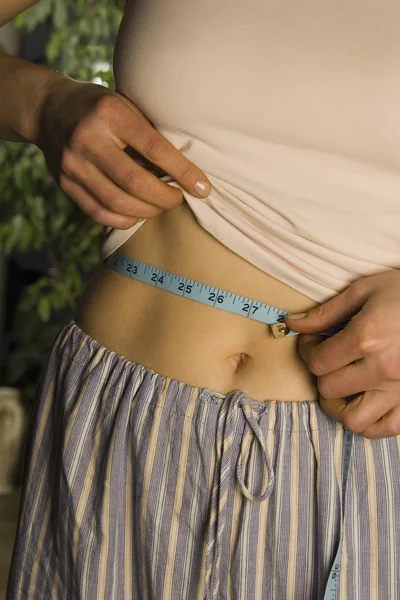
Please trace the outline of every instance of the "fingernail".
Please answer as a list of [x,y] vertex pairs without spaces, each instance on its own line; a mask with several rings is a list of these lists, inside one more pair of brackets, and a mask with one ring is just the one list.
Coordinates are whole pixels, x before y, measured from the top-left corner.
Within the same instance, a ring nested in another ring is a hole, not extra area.
[[290,314],[286,316],[289,319],[299,319],[304,317],[307,316],[307,313],[300,313],[296,314]]
[[210,184],[203,180],[198,180],[194,186],[194,190],[195,194],[201,196],[201,197],[205,197],[209,195],[211,191],[211,187]]

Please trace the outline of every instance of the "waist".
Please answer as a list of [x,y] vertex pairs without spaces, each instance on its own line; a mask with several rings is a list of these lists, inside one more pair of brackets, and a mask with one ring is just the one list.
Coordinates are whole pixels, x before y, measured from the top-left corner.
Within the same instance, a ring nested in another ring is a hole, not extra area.
[[[239,388],[245,391],[251,399],[260,401],[273,399],[285,401],[317,400],[318,396],[315,377],[309,372],[297,349],[298,335],[275,339],[267,325],[176,295],[134,279],[130,279],[102,264],[93,275],[78,304],[75,320],[84,331],[110,349],[163,375],[199,387],[206,387],[223,394]],[[224,246],[198,224],[187,203],[183,203],[175,209],[163,212],[159,217],[145,221],[138,231],[119,248],[118,252],[133,259],[208,285],[269,304],[291,312],[305,312],[318,304],[314,301],[258,269]]]

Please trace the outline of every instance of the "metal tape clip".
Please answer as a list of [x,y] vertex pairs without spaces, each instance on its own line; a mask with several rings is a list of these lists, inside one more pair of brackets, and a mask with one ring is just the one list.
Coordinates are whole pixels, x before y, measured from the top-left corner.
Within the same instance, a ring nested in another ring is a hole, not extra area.
[[270,324],[270,327],[272,331],[272,333],[275,339],[285,337],[290,331],[290,330],[285,323],[281,323],[280,322],[276,323]]

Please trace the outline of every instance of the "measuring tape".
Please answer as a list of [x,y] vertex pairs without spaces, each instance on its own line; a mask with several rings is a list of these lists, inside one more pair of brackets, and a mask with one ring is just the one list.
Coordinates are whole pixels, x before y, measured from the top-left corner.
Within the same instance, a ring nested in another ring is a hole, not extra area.
[[[298,335],[298,332],[289,329],[282,319],[290,313],[279,308],[195,281],[129,258],[115,252],[107,258],[105,262],[108,266],[124,275],[184,297],[248,318],[268,324],[275,338],[280,338],[289,335]],[[318,332],[318,335],[330,337],[345,327],[347,322],[331,328],[323,332]]]
[[[126,276],[190,299],[248,318],[268,324],[275,338],[279,338],[300,333],[289,329],[283,321],[284,316],[291,314],[279,308],[195,281],[129,258],[118,253],[113,253],[104,261],[109,267]],[[345,499],[352,444],[353,434],[345,429],[344,434],[342,470],[342,532],[339,545],[331,571],[323,600],[335,600],[341,564],[344,529]],[[338,326],[317,334],[329,337],[341,330],[347,325],[348,321]]]
[[344,527],[345,505],[347,484],[351,455],[353,435],[350,431],[344,429],[344,437],[342,463],[342,469],[343,473],[342,480],[342,531],[338,548],[330,573],[323,600],[335,600],[337,588],[339,581],[339,575],[341,567],[344,531]]

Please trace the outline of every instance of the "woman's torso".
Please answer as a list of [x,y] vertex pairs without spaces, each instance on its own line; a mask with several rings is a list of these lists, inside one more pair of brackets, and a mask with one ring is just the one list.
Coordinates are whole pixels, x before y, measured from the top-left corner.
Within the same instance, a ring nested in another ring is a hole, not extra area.
[[[396,61],[400,50],[396,26],[399,9],[396,3],[339,2],[324,6],[315,0],[309,3],[250,1],[216,2],[209,0],[197,2],[128,0],[115,49],[114,71],[117,91],[132,99],[163,135],[208,175],[214,190],[206,202],[189,195],[181,206],[143,224],[118,250],[130,257],[180,275],[293,312],[306,311],[330,291],[340,292],[354,279],[398,264],[398,231],[395,227],[400,189],[398,139],[393,119],[397,98],[394,88],[397,81]],[[82,329],[113,350],[160,373],[196,386],[210,388],[222,393],[241,388],[254,400],[317,400],[316,381],[297,352],[298,336],[274,339],[267,325],[183,298],[126,277],[103,265],[95,274],[79,304],[76,319]],[[111,252],[123,233],[115,231],[110,238]]]
[[[161,374],[197,387],[205,387],[224,394],[236,389],[242,389],[254,400],[316,400],[318,396],[315,377],[310,373],[298,352],[298,335],[275,339],[268,325],[190,300],[127,277],[102,264],[94,274],[79,302],[75,318],[78,325],[88,334],[110,349]],[[131,258],[197,281],[292,312],[307,311],[317,303],[258,269],[224,246],[198,224],[186,202],[174,209],[164,211],[159,217],[147,220],[140,228],[118,251]]]

